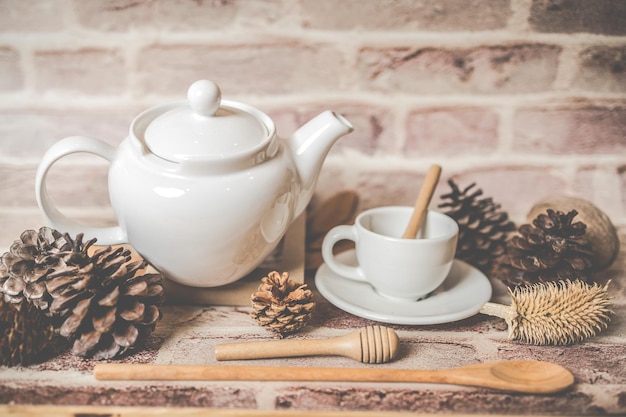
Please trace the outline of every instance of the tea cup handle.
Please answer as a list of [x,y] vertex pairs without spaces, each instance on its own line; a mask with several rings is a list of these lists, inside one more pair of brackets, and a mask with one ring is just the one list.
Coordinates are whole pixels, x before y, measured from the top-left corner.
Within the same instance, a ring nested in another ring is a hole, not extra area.
[[327,266],[335,273],[343,277],[358,281],[367,282],[367,281],[361,268],[357,266],[351,266],[338,261],[336,259],[333,253],[333,248],[338,241],[345,240],[350,240],[358,244],[355,226],[341,225],[333,228],[328,232],[323,241],[322,246],[322,256]]
[[60,140],[47,150],[41,161],[36,174],[35,192],[38,204],[51,224],[61,232],[66,232],[74,236],[80,233],[84,234],[86,238],[97,238],[98,244],[110,245],[114,244],[127,243],[126,233],[120,226],[108,227],[87,227],[65,216],[54,204],[48,195],[46,183],[48,171],[55,162],[68,155],[75,153],[91,153],[103,158],[110,162],[115,158],[116,152],[115,148],[103,141],[87,137],[75,136]]

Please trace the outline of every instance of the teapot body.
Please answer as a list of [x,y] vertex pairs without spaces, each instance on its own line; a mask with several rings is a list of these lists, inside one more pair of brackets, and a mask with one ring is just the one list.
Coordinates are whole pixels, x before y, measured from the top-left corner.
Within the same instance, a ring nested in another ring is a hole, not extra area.
[[150,153],[138,151],[132,138],[127,138],[119,147],[109,171],[109,190],[111,202],[121,228],[125,230],[128,242],[148,261],[168,278],[183,285],[205,287],[224,285],[237,280],[249,273],[265,259],[277,245],[295,216],[298,190],[297,175],[292,162],[280,145],[274,157],[246,169],[212,175],[181,173],[179,164],[163,160]]
[[[284,141],[279,138],[272,120],[263,112],[247,104],[222,100],[219,88],[209,80],[199,80],[188,89],[188,102],[166,104],[150,108],[137,116],[131,124],[127,138],[116,148],[98,139],[76,136],[63,139],[54,144],[43,157],[36,174],[35,191],[38,204],[51,224],[60,231],[97,239],[98,244],[105,245],[128,243],[167,278],[186,286],[209,287],[225,285],[244,277],[261,263],[279,243],[293,219],[303,212],[311,197],[324,160],[330,148],[338,138],[352,131],[350,123],[337,113],[326,111],[309,121]],[[119,223],[112,227],[87,227],[65,216],[49,198],[46,183],[48,171],[55,162],[71,153],[93,153],[110,162],[108,181],[110,201]]]

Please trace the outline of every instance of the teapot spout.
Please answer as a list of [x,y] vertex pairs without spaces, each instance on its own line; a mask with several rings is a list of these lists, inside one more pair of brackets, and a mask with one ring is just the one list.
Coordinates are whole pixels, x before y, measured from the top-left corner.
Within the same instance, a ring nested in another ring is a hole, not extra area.
[[296,208],[296,215],[300,214],[306,207],[311,198],[324,161],[333,144],[341,137],[351,132],[354,128],[349,121],[339,114],[331,111],[325,111],[320,114],[305,124],[292,134],[288,141],[289,148],[301,181],[300,193]]

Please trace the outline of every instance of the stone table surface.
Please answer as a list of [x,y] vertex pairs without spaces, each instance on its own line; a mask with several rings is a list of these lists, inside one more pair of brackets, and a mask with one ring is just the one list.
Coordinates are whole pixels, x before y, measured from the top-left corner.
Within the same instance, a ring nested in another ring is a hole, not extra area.
[[[433,384],[349,382],[221,382],[97,381],[92,374],[95,361],[76,358],[65,350],[43,363],[26,367],[0,368],[0,415],[102,415],[132,415],[133,410],[148,416],[150,410],[159,410],[165,414],[198,412],[200,416],[219,409],[225,415],[239,415],[306,414],[331,415],[365,411],[383,414],[410,412],[441,414],[517,414],[566,415],[626,414],[626,266],[625,231],[621,228],[622,250],[614,265],[594,277],[601,283],[611,280],[609,290],[613,300],[614,315],[608,328],[595,337],[570,346],[533,346],[507,340],[507,326],[504,320],[480,314],[454,323],[426,326],[388,325],[400,335],[401,342],[398,360],[386,364],[368,365],[341,357],[290,358],[227,362],[238,365],[255,365],[356,368],[360,367],[442,369],[496,360],[529,359],[555,362],[568,368],[575,375],[575,387],[563,393],[547,395],[514,394],[487,389]],[[182,364],[215,364],[214,347],[224,342],[272,340],[273,336],[249,318],[250,307],[167,305],[163,309],[163,317],[144,349],[117,361],[125,363]],[[343,335],[357,328],[378,323],[351,315],[330,304],[315,291],[317,306],[314,318],[306,329],[290,337],[294,339],[314,339]],[[508,298],[504,285],[492,279],[495,301],[506,302]],[[314,288],[310,273],[306,281]]]

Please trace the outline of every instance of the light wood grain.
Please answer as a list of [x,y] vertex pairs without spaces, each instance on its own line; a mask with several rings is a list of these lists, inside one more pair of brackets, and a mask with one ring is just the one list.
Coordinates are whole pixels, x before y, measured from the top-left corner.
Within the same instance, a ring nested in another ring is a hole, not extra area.
[[441,173],[441,165],[433,164],[429,169],[417,199],[410,219],[402,238],[409,239],[413,239],[415,238],[420,227],[437,184]]
[[215,356],[217,360],[232,360],[306,356],[335,355],[348,357],[366,363],[384,363],[394,359],[397,355],[399,340],[397,334],[391,329],[381,326],[367,326],[344,336],[327,339],[307,340],[283,340],[256,342],[232,343],[217,345],[215,349]]
[[[332,411],[310,410],[260,410],[187,407],[140,407],[118,406],[60,406],[38,405],[0,405],[0,416],[6,416],[17,417],[21,416],[28,417],[61,417],[96,416],[134,417],[167,416],[190,417],[216,416],[225,417],[329,417],[361,417],[365,414],[361,411]],[[376,412],[368,411],[366,416],[377,417],[388,417],[415,416],[415,413],[391,412]],[[490,417],[518,417],[521,415],[501,414],[490,414]],[[421,417],[440,417],[441,414],[420,414]],[[475,417],[475,414],[455,414],[456,417]]]
[[389,382],[449,384],[482,387],[514,392],[531,393],[553,393],[560,392],[572,386],[574,382],[573,375],[566,369],[553,363],[537,361],[503,361],[501,362],[484,363],[446,370],[418,370],[379,368],[340,368],[294,367],[237,366],[160,365],[146,364],[100,363],[94,366],[94,376],[100,380],[179,380],[196,381],[200,380],[257,381],[321,381],[344,382]]

